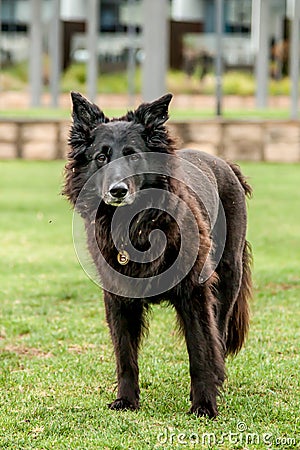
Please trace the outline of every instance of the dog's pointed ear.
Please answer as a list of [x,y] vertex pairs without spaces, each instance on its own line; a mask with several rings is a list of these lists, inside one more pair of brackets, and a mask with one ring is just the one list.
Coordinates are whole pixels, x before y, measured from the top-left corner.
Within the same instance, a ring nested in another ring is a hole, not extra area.
[[109,120],[98,106],[94,104],[89,101],[78,92],[71,92],[71,96],[73,105],[72,117],[73,117],[74,124],[82,124],[86,125],[89,129],[93,128],[100,123],[105,123],[109,121]]
[[168,109],[173,95],[169,93],[150,103],[143,103],[134,111],[133,116],[133,120],[140,123],[145,126],[146,129],[154,129],[159,126],[163,125],[169,118]]

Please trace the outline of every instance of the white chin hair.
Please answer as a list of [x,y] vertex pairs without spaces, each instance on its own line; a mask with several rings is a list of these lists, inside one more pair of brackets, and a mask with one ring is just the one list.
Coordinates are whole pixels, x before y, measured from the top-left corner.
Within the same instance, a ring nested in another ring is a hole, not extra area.
[[132,204],[134,200],[134,195],[131,195],[118,202],[113,199],[109,198],[103,198],[104,202],[108,205],[117,207],[122,206],[124,206]]

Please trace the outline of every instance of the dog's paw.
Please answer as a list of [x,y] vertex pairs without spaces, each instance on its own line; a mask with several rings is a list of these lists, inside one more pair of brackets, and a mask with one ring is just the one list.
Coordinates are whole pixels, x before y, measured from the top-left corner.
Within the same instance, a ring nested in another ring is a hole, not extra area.
[[133,403],[128,400],[123,398],[119,398],[112,402],[113,403],[108,404],[109,409],[116,410],[135,410],[139,408],[138,402],[134,403]]
[[198,417],[207,417],[212,419],[216,417],[218,415],[218,411],[216,406],[205,404],[207,405],[192,405],[192,406],[189,411],[189,414],[194,414]]

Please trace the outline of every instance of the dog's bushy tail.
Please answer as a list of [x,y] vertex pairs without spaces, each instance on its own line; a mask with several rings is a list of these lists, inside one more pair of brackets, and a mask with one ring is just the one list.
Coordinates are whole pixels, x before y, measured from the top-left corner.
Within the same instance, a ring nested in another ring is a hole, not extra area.
[[226,345],[226,354],[236,355],[241,349],[245,341],[249,329],[250,313],[249,301],[252,296],[252,279],[251,274],[252,254],[250,245],[246,240],[243,252],[243,258],[242,262],[243,266],[242,280],[240,290],[231,315],[228,326],[228,331]]
[[[252,279],[251,275],[252,257],[251,245],[246,241],[245,241],[242,260],[242,278],[240,290],[236,301],[233,308],[232,314],[229,321],[226,345],[226,354],[236,355],[241,349],[245,341],[249,329],[250,313],[249,301],[252,296]],[[245,193],[245,196],[252,197],[252,188],[248,183],[245,176],[242,173],[239,166],[235,164],[229,163],[232,170],[238,179]]]

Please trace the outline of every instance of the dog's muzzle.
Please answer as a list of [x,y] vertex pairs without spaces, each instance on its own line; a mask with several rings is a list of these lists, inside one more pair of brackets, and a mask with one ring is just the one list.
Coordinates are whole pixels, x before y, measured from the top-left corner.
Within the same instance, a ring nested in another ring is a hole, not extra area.
[[119,183],[112,184],[109,188],[108,192],[103,196],[103,199],[106,204],[114,206],[122,206],[130,204],[133,202],[133,195],[130,194],[129,189],[126,183],[124,182],[117,182]]

